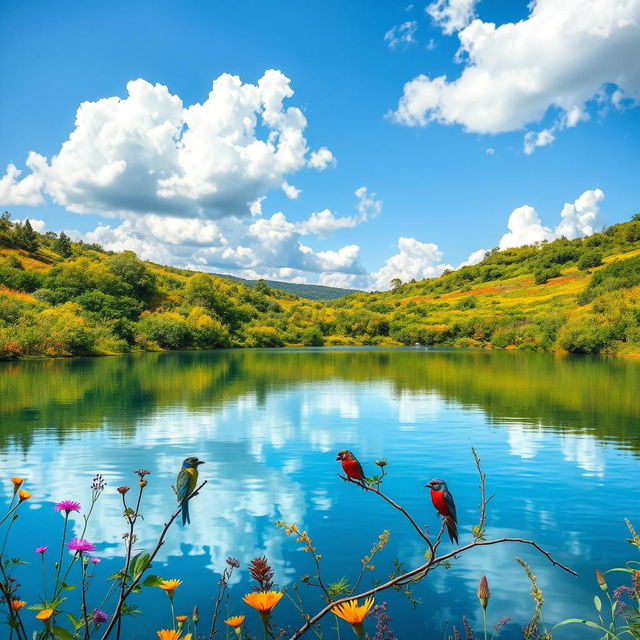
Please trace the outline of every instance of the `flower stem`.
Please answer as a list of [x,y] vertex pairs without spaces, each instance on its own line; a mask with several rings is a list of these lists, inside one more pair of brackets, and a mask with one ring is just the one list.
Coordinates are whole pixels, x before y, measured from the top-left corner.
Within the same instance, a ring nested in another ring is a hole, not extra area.
[[57,596],[59,588],[59,580],[62,562],[63,558],[64,546],[69,515],[69,511],[65,511],[65,517],[63,529],[59,559],[57,569],[55,585],[54,590],[54,601]]
[[82,597],[82,607],[85,629],[85,640],[89,638],[89,629],[88,616],[86,604],[86,565],[85,558],[80,554],[82,577],[81,587],[82,591],[81,593]]
[[487,640],[487,626],[486,609],[483,607],[482,606],[483,614],[484,636],[484,640]]

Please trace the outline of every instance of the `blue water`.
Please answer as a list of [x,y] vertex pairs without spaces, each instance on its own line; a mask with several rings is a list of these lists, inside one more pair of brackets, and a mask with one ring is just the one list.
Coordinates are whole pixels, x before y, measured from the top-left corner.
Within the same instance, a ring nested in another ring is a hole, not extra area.
[[[482,618],[476,595],[479,578],[486,574],[492,592],[488,613],[491,625],[504,615],[512,618],[499,637],[518,639],[533,610],[528,579],[514,559],[518,555],[530,563],[545,594],[544,618],[549,627],[565,617],[593,617],[594,570],[621,566],[634,555],[626,540],[625,516],[640,524],[640,400],[640,366],[634,363],[533,354],[375,349],[311,349],[144,354],[116,358],[3,364],[0,368],[2,501],[9,503],[12,475],[23,475],[33,496],[25,505],[8,541],[7,553],[32,563],[17,568],[21,596],[31,604],[41,595],[40,566],[33,550],[42,544],[58,550],[63,518],[51,508],[58,499],[75,499],[88,506],[92,475],[102,473],[108,484],[90,521],[86,537],[96,544],[100,563],[88,594],[90,609],[101,604],[102,579],[121,568],[125,527],[117,485],[137,485],[132,469],[150,469],[136,549],[150,550],[175,502],[171,487],[182,458],[195,454],[207,462],[200,469],[207,486],[193,502],[191,526],[173,526],[151,572],[183,581],[175,596],[176,614],[188,614],[199,605],[202,632],[208,629],[212,599],[228,555],[240,560],[222,614],[246,614],[250,630],[259,631],[257,617],[240,599],[251,588],[246,566],[253,557],[265,554],[274,567],[276,586],[290,588],[304,573],[314,573],[310,556],[273,524],[279,518],[307,530],[321,554],[324,582],[357,577],[361,558],[385,528],[391,531],[390,543],[374,561],[375,571],[366,573],[363,587],[388,579],[395,558],[407,569],[424,562],[425,546],[402,516],[376,497],[338,479],[335,453],[344,447],[354,451],[370,476],[377,458],[389,459],[383,490],[435,533],[440,525],[423,484],[435,476],[446,479],[457,503],[461,544],[472,541],[470,527],[478,522],[478,478],[470,448],[480,455],[492,498],[487,515],[488,537],[516,536],[534,539],[561,562],[580,572],[578,579],[560,570],[532,549],[512,544],[472,549],[412,588],[416,606],[404,595],[390,590],[376,595],[376,602],[386,602],[397,638],[440,638],[466,615],[480,636]],[[159,588],[149,588],[132,600],[145,614],[126,621],[123,637],[142,640],[171,625],[168,599]],[[285,598],[275,610],[275,627],[296,628],[301,617]],[[322,606],[319,590],[302,585],[299,590],[310,614]],[[583,627],[563,627],[554,637],[570,639],[592,636]],[[336,637],[334,616],[326,617],[325,638]],[[73,518],[69,538],[82,532],[81,513]],[[22,614],[31,630],[41,627],[26,608]],[[68,592],[70,608],[77,607],[75,592]],[[55,553],[46,555],[50,574]],[[110,600],[101,607],[109,613],[114,605]],[[452,549],[447,539],[440,551]]]

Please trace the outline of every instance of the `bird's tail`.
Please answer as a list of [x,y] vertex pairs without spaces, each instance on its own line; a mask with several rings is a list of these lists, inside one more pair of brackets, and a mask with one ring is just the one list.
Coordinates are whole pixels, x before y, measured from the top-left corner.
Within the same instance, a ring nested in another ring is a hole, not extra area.
[[446,516],[445,519],[449,536],[452,543],[455,541],[457,545],[459,541],[458,536],[457,525],[456,521],[450,516]]
[[189,511],[189,504],[188,500],[184,500],[182,503],[182,522],[183,526],[190,522]]

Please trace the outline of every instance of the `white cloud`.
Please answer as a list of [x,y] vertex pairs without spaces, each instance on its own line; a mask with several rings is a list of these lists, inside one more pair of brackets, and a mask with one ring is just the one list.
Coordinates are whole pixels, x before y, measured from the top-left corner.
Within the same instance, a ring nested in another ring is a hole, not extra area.
[[127,98],[111,97],[81,104],[76,113],[75,129],[51,160],[32,152],[27,163],[33,173],[18,183],[16,168],[11,164],[0,185],[14,200],[22,190],[33,205],[41,202],[37,187],[43,186],[56,203],[76,213],[96,213],[112,216],[155,214],[216,219],[244,215],[271,189],[282,187],[290,198],[297,192],[284,178],[308,165],[320,169],[333,162],[333,154],[324,147],[309,156],[304,132],[307,122],[301,110],[284,104],[293,94],[289,79],[278,70],[267,70],[256,84],[244,83],[236,76],[224,74],[215,79],[206,101],[185,107],[178,96],[171,94],[166,86],[139,79],[127,83]]
[[43,203],[44,199],[41,192],[42,186],[42,180],[40,176],[32,174],[21,180],[18,179],[22,172],[13,164],[8,164],[5,175],[0,178],[0,205],[7,206],[36,206]]
[[543,129],[541,132],[535,132],[531,131],[526,133],[524,137],[524,153],[528,155],[532,154],[538,146],[539,147],[546,146],[552,143],[555,139],[554,129]]
[[335,166],[336,160],[332,152],[324,146],[317,151],[311,152],[307,165],[312,168],[322,171],[331,166]]
[[300,193],[301,193],[301,189],[296,188],[295,186],[291,185],[285,180],[282,184],[281,187],[286,196],[290,199],[297,199]]
[[572,239],[594,233],[599,208],[599,204],[604,197],[604,193],[599,189],[585,191],[574,203],[565,203],[561,213],[561,221],[554,231],[543,225],[536,210],[527,204],[513,210],[509,218],[508,224],[509,232],[503,235],[498,248],[503,249],[546,241],[551,241],[563,236]]
[[458,268],[465,266],[472,266],[480,263],[485,258],[487,251],[484,249],[478,249],[470,254],[468,258],[460,264]]
[[[33,230],[40,233],[44,233],[46,229],[46,223],[44,220],[33,218],[28,218],[31,226]],[[25,219],[18,219],[14,221],[22,224],[26,221],[26,217]]]
[[488,147],[485,152],[488,155],[494,155],[495,153],[495,148],[491,147]]
[[416,42],[415,37],[415,33],[417,29],[417,21],[407,21],[399,25],[393,27],[386,32],[384,36],[385,41],[392,50],[399,46],[406,47]]
[[[549,143],[553,133],[587,118],[586,107],[590,100],[607,100],[619,105],[623,96],[631,103],[640,97],[640,73],[637,61],[640,55],[640,0],[630,0],[612,3],[608,0],[569,0],[559,3],[554,0],[540,0],[530,4],[531,12],[526,20],[498,25],[476,19],[458,33],[460,48],[456,58],[465,65],[458,79],[450,80],[445,75],[431,78],[421,74],[406,84],[394,118],[398,122],[412,126],[424,126],[432,122],[462,125],[466,131],[487,134],[518,130],[533,122],[539,122],[552,108],[559,113],[553,126],[539,137],[529,136],[529,149]],[[447,29],[455,30],[467,20],[454,18],[453,10],[473,3],[437,2],[429,5]],[[469,15],[461,10],[456,16]]]
[[417,280],[440,275],[446,269],[452,269],[451,265],[441,263],[443,253],[436,244],[420,242],[414,238],[400,237],[398,241],[399,252],[386,260],[382,268],[371,274],[371,288],[378,290],[389,289],[391,280],[398,278],[405,282],[415,278]]
[[475,16],[475,6],[478,0],[437,0],[426,6],[425,10],[437,25],[441,27],[444,33],[449,35],[459,30],[468,25]]

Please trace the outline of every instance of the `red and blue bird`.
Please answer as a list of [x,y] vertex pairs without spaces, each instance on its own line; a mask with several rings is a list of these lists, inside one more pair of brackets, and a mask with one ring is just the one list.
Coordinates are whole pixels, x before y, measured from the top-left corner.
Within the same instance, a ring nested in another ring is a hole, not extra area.
[[342,465],[343,470],[347,476],[347,477],[360,483],[366,483],[366,478],[362,466],[353,453],[345,449],[337,452],[336,460],[340,460]]
[[447,527],[448,532],[451,542],[458,544],[457,517],[455,503],[452,495],[448,489],[446,481],[436,478],[424,485],[430,489],[431,499],[434,506],[440,515],[442,515]]

